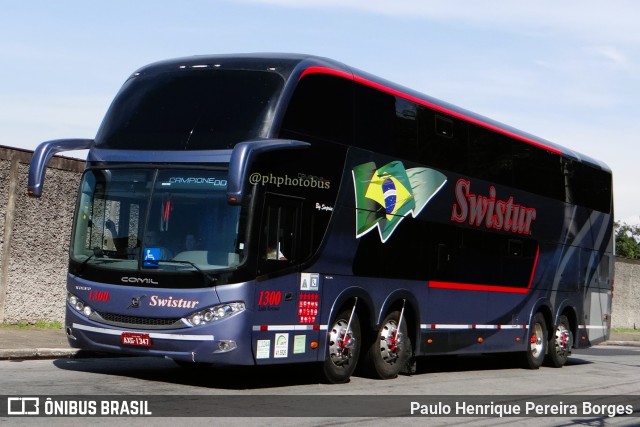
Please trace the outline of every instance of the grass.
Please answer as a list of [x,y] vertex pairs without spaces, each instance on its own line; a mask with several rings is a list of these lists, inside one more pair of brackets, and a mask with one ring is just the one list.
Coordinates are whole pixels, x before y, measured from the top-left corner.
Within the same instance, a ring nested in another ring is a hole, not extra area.
[[620,333],[640,333],[640,330],[636,329],[626,328],[611,328],[612,333],[613,332]]
[[42,320],[38,320],[33,323],[24,322],[12,323],[0,323],[0,328],[9,328],[7,327],[26,329],[62,329],[63,325],[60,321],[53,321],[51,322]]

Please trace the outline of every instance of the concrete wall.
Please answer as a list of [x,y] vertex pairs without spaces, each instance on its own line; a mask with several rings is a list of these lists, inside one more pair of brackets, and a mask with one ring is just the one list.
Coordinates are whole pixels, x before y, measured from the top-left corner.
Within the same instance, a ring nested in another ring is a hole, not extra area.
[[640,260],[630,260],[619,257],[616,261],[615,283],[612,307],[612,327],[640,329]]
[[[52,159],[47,172],[43,196],[39,199],[31,199],[26,194],[27,175],[31,152],[0,146],[0,321],[9,323],[64,320],[65,285],[71,224],[80,176],[84,166],[84,161],[58,157]],[[616,264],[616,274],[612,313],[612,326],[628,328],[640,327],[640,261],[617,259]]]
[[13,323],[23,321],[33,323],[38,320],[52,321],[64,319],[65,286],[71,223],[81,172],[84,168],[84,161],[54,157],[46,173],[45,190],[41,199],[29,198],[26,193],[28,166],[32,152],[0,146],[0,240],[0,318],[0,322]]

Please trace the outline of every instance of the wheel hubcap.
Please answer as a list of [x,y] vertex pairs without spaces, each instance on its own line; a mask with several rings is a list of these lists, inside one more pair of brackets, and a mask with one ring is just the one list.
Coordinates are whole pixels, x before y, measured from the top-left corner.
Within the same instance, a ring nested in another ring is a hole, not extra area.
[[397,325],[395,321],[389,320],[382,328],[380,332],[380,350],[383,361],[387,363],[393,363],[398,357],[398,347],[401,341],[401,335],[397,329]]
[[559,324],[556,330],[555,337],[555,341],[556,353],[560,356],[564,356],[569,350],[571,346],[571,338],[569,330],[563,324]]
[[352,348],[355,343],[355,339],[352,335],[352,330],[347,331],[348,324],[346,320],[342,319],[336,322],[329,334],[329,351],[330,357],[333,363],[338,366],[342,366],[348,362],[352,356]]
[[538,322],[534,326],[533,332],[531,336],[530,343],[530,351],[532,355],[537,358],[543,350],[544,346],[543,339],[544,334],[543,333],[542,327]]

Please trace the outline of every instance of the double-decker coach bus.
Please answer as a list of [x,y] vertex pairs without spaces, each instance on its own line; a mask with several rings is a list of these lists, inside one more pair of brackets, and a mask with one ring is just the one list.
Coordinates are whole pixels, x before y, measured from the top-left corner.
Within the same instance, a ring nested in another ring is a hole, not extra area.
[[472,353],[518,352],[525,366],[536,369],[544,362],[561,368],[572,350],[608,339],[614,266],[611,170],[602,162],[341,64],[312,55],[261,55],[201,56],[159,62],[139,69],[123,84],[94,139],[59,140],[42,143],[34,153],[29,176],[29,194],[40,196],[47,162],[55,152],[89,148],[85,172],[81,180],[71,238],[66,307],[66,330],[70,346],[88,350],[173,358],[178,364],[251,365],[315,362],[327,382],[346,382],[357,367],[370,377],[392,378],[402,371],[411,371],[417,356]]

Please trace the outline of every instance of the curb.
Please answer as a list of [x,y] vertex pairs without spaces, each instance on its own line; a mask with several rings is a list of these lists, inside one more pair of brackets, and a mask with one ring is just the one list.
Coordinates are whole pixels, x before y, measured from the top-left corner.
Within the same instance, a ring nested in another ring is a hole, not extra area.
[[72,358],[76,357],[80,350],[76,349],[62,348],[36,348],[34,349],[22,349],[0,350],[0,360],[18,360],[41,359]]
[[640,341],[607,341],[600,344],[598,345],[607,346],[631,346],[636,347],[640,346]]

